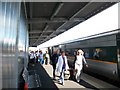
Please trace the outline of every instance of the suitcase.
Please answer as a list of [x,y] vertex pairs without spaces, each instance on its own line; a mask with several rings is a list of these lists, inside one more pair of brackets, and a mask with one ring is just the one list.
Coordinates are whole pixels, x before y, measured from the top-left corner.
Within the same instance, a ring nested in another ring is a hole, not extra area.
[[68,79],[73,80],[75,76],[75,74],[74,76],[75,70],[72,68],[69,69],[70,74],[70,78]]

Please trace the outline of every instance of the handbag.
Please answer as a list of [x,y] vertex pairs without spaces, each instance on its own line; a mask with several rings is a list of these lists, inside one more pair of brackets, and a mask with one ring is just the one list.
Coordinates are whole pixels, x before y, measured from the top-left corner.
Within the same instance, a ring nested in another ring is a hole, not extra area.
[[70,72],[68,70],[64,72],[65,78],[65,79],[69,79],[70,75]]

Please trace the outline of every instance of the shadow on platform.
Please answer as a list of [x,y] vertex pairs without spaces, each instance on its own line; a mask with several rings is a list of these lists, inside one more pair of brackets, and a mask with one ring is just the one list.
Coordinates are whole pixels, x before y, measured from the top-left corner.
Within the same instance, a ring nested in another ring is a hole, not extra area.
[[[79,84],[89,89],[95,90],[99,90],[99,89],[88,83],[81,79],[79,83],[77,84]],[[69,80],[73,81],[77,83],[77,80],[76,82],[75,78]]]
[[[32,65],[34,64],[29,64],[28,68],[28,72],[33,71],[35,71],[37,75],[38,75],[40,80],[40,85],[42,86],[39,87],[29,88],[32,89],[36,88],[41,89],[48,89],[55,90],[59,90],[52,80],[51,78],[41,64],[37,63],[37,64]],[[31,76],[33,73],[30,73]],[[32,82],[27,82],[30,83]]]

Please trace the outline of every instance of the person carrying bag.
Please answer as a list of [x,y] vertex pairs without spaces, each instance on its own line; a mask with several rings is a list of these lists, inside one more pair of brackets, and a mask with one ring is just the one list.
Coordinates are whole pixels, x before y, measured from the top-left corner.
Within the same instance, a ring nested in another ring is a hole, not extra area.
[[59,72],[60,74],[60,78],[59,83],[63,85],[64,85],[64,80],[65,70],[66,72],[69,68],[67,58],[65,55],[65,52],[63,50],[61,53],[61,56],[59,56],[58,61],[56,67],[56,72]]

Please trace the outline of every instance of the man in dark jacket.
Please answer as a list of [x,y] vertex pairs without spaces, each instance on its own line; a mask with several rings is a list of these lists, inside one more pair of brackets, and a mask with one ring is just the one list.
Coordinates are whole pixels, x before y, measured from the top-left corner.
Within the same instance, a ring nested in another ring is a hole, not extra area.
[[58,60],[59,54],[58,55],[57,51],[55,51],[51,58],[51,60],[53,68],[53,79],[55,79],[55,75],[56,65]]

